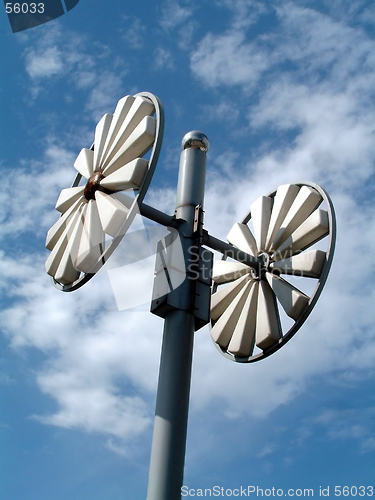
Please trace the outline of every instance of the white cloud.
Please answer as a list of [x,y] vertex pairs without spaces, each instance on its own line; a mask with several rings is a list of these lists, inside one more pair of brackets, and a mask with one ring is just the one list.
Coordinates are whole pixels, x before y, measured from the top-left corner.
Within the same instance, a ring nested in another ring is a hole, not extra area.
[[328,16],[311,9],[299,7],[290,2],[277,10],[282,30],[280,34],[271,35],[270,39],[277,44],[275,63],[279,63],[285,60],[298,62],[298,73],[302,72],[313,77],[314,72],[324,69],[329,75],[315,73],[315,79],[330,76],[330,81],[346,86],[348,76],[357,76],[359,70],[366,69],[368,62],[373,61],[373,41],[360,29],[351,27],[343,21],[337,21]]
[[369,178],[373,170],[373,161],[375,150],[373,139],[373,110],[370,106],[362,110],[361,101],[355,96],[347,92],[335,92],[334,88],[310,88],[305,85],[296,86],[291,81],[282,79],[270,87],[262,96],[259,105],[250,111],[251,124],[254,130],[265,127],[276,130],[282,133],[290,131],[295,134],[294,144],[286,149],[275,151],[265,156],[259,167],[259,171],[275,173],[281,168],[288,170],[299,166],[304,178],[324,179],[328,185],[348,189],[359,185]]
[[256,0],[218,0],[218,5],[225,7],[231,11],[232,11],[233,15],[231,22],[233,29],[239,29],[246,28],[258,21],[260,16],[273,10],[273,6],[268,5],[264,2]]
[[56,46],[46,48],[42,53],[40,52],[38,53],[33,49],[28,52],[26,58],[26,70],[32,79],[37,79],[43,77],[50,77],[55,75],[59,73],[63,70],[63,66],[62,55]]
[[194,36],[196,31],[199,27],[199,23],[193,19],[185,23],[178,31],[178,46],[183,50],[187,50],[191,49],[193,41]]
[[172,0],[167,0],[164,4],[161,10],[161,15],[159,20],[159,24],[169,37],[173,34],[174,39],[177,39],[178,47],[183,50],[190,50],[195,32],[200,25],[199,22],[199,16],[193,16],[194,11],[197,8],[189,2],[185,2],[190,5],[181,6],[179,2]]
[[123,37],[125,41],[129,44],[129,46],[135,49],[141,49],[144,45],[146,32],[147,30],[145,25],[139,19],[134,17],[132,18],[128,16],[124,16],[124,19],[127,26],[129,26],[125,31]]
[[105,113],[111,112],[113,113],[118,100],[118,96],[121,95],[122,79],[123,73],[118,74],[112,71],[107,71],[105,70],[95,77],[95,85],[89,95],[86,105],[86,109],[90,111],[94,120],[99,121]]
[[[130,313],[118,313],[113,295],[105,270],[100,273],[80,291],[67,294],[55,290],[44,270],[44,260],[34,254],[18,260],[3,256],[1,263],[2,277],[14,286],[0,288],[11,302],[0,314],[0,325],[13,348],[18,351],[32,346],[47,354],[47,362],[36,371],[37,382],[42,392],[53,398],[58,403],[58,409],[52,414],[34,415],[41,423],[103,434],[114,437],[115,441],[108,442],[108,446],[122,453],[133,439],[151,426],[152,414],[148,402],[149,394],[155,393],[160,347],[160,319],[146,312]],[[122,395],[118,385],[128,384],[130,395]]]
[[93,384],[92,380],[85,384],[76,380],[76,373],[72,372],[68,373],[59,372],[59,373],[47,373],[39,376],[38,380],[41,390],[57,399],[62,408],[58,413],[48,416],[42,416],[34,417],[43,423],[68,428],[80,428],[88,432],[96,432],[103,433],[123,439],[128,439],[138,435],[146,429],[151,423],[151,416],[148,408],[144,401],[139,397],[120,396],[113,388],[100,387],[99,383]]
[[318,416],[314,417],[307,422],[307,427],[311,426],[320,427],[319,431],[324,433],[330,440],[353,440],[358,443],[360,453],[366,453],[373,452],[375,448],[374,430],[373,419],[374,421],[375,408],[369,407],[370,408],[348,409],[324,409]]
[[24,52],[26,70],[30,77],[37,82],[55,75],[64,74],[73,69],[78,63],[85,68],[92,63],[91,57],[85,59],[84,48],[85,42],[84,38],[72,32],[67,42],[62,42],[63,38],[63,34],[59,22],[43,27],[40,36],[33,40],[34,44],[29,38],[23,41],[29,45]]
[[69,37],[63,32],[58,22],[50,26],[44,27],[31,46],[29,39],[25,39],[30,46],[24,51],[25,63],[25,68],[32,81],[31,93],[34,98],[38,97],[41,91],[50,88],[48,80],[53,76],[57,79],[65,78],[67,100],[72,99],[69,90],[70,86],[79,90],[84,89],[88,97],[86,104],[86,108],[91,114],[94,120],[99,120],[108,109],[116,104],[116,97],[121,93],[122,81],[127,71],[125,63],[118,57],[114,57],[106,45],[102,45],[98,42],[94,42],[95,51],[93,56],[92,46],[85,37],[73,31],[69,31]]
[[216,35],[209,33],[199,42],[197,50],[191,54],[191,67],[194,74],[209,86],[213,87],[221,85],[243,85],[250,88],[256,83],[263,72],[268,68],[269,64],[267,54],[253,43],[247,43],[245,32],[240,30],[233,30],[221,35]]
[[246,28],[239,29],[233,20],[231,27],[222,34],[207,34],[199,43],[197,48],[191,55],[191,67],[193,74],[211,87],[241,85],[248,91],[263,78],[268,82],[274,82],[278,79],[269,71],[285,71],[283,67],[285,63],[296,65],[289,70],[295,81],[301,77],[307,78],[310,84],[314,84],[330,75],[330,81],[346,86],[348,77],[358,75],[358,70],[366,70],[373,67],[374,59],[373,41],[369,39],[363,31],[348,26],[314,10],[298,6],[291,2],[276,9],[280,25],[279,29],[269,33],[259,35],[250,41],[247,36]]
[[204,114],[207,120],[219,122],[224,121],[231,124],[233,126],[238,119],[240,114],[239,110],[235,103],[223,100],[223,101],[217,104],[209,105],[204,105],[203,108]]
[[43,161],[30,161],[23,159],[20,167],[8,168],[12,175],[4,177],[0,197],[4,208],[1,213],[0,237],[20,234],[27,231],[40,235],[57,219],[57,213],[45,210],[55,204],[57,195],[62,188],[70,186],[74,178],[74,173],[72,166],[75,156],[69,150],[56,145],[53,140],[46,146]]
[[192,9],[187,7],[182,7],[177,1],[169,0],[165,5],[162,10],[162,15],[160,21],[160,26],[167,31],[171,30],[184,23],[191,17],[192,13]]
[[365,8],[361,13],[359,16],[360,21],[364,23],[366,25],[375,26],[375,7],[373,4],[365,7]]
[[154,68],[157,70],[168,69],[172,69],[174,68],[174,64],[173,57],[170,51],[162,47],[159,47],[155,50],[154,55]]

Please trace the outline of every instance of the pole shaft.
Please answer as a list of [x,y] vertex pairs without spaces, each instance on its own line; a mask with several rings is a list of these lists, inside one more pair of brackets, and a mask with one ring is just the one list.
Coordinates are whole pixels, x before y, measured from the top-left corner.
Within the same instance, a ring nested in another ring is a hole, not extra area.
[[174,292],[180,294],[179,300],[180,308],[169,311],[165,318],[156,407],[150,466],[147,500],[177,500],[181,498],[181,489],[183,480],[189,401],[195,322],[193,311],[194,282],[189,278],[189,250],[195,243],[194,226],[195,206],[203,206],[206,164],[206,153],[196,147],[190,147],[181,153],[176,205],[176,219],[181,220],[178,229],[185,257],[186,279]]
[[176,310],[169,313],[165,320],[159,377],[159,381],[150,466],[148,493],[147,500],[176,500],[181,498],[181,490],[183,479],[189,400],[194,333],[194,318],[192,314],[185,311]]

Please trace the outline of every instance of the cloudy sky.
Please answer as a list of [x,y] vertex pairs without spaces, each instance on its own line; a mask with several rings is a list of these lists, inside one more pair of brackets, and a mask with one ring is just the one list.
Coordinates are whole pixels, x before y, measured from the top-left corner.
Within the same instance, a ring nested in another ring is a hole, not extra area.
[[[54,208],[60,190],[70,185],[75,175],[72,165],[82,147],[91,147],[95,125],[104,113],[112,113],[119,98],[145,90],[157,94],[165,107],[166,127],[162,151],[146,202],[173,214],[181,139],[188,130],[200,129],[210,138],[206,198],[206,229],[221,239],[247,212],[253,201],[284,183],[308,180],[321,184],[331,195],[337,212],[338,232],[336,255],[326,287],[308,321],[291,342],[264,362],[240,366],[219,355],[210,338],[208,326],[196,333],[186,465],[184,484],[191,488],[248,487],[295,489],[329,487],[333,497],[335,486],[374,486],[375,447],[374,216],[375,130],[375,3],[363,0],[236,0],[113,2],[82,1],[59,20],[13,35],[4,11],[0,16],[1,63],[0,238],[0,373],[1,497],[5,500],[110,500],[145,499],[163,321],[148,312],[151,280],[146,278],[139,287],[129,281],[124,285],[130,296],[142,296],[135,308],[118,310],[110,269],[102,271],[80,290],[68,295],[56,290],[44,270],[46,232],[59,216]],[[153,256],[142,266],[153,271]],[[124,244],[116,252],[127,252]]]

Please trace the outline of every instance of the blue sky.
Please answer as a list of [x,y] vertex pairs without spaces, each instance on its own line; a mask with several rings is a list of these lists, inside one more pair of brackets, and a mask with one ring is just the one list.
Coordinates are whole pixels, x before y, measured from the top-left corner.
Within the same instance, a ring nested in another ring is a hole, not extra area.
[[206,229],[224,239],[233,224],[246,214],[252,201],[284,183],[308,180],[321,184],[332,196],[338,219],[337,251],[328,283],[309,320],[290,343],[264,362],[239,366],[221,357],[213,345],[207,327],[196,333],[186,463],[184,484],[191,488],[236,488],[254,485],[263,488],[313,488],[316,497],[321,487],[350,486],[374,486],[375,429],[374,237],[375,107],[375,4],[367,1],[261,1],[249,0],[130,2],[81,2],[58,20],[12,35],[5,12],[0,15],[1,49],[0,252],[0,372],[1,498],[5,500],[112,500],[145,498],[163,320],[150,314],[146,303],[134,310],[118,310],[109,275],[105,269],[79,291],[66,295],[54,289],[44,269],[46,232],[58,217],[54,206],[60,190],[70,185],[75,174],[72,165],[82,147],[91,147],[95,125],[104,113],[112,113],[119,98],[142,91],[156,93],[165,107],[166,127],[161,155],[146,202],[169,213],[173,213],[181,139],[191,129],[201,129],[210,139],[206,199]]

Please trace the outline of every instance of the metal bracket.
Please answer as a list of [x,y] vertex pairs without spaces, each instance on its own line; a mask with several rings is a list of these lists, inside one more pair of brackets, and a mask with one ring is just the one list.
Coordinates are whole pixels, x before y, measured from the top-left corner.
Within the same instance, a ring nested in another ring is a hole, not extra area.
[[[172,310],[184,310],[189,311],[195,316],[195,332],[210,322],[210,310],[211,280],[213,261],[213,253],[199,244],[199,237],[197,244],[184,250],[177,232],[168,235],[158,243],[156,260],[154,284],[150,311],[163,318]],[[182,300],[178,287],[183,286],[184,280],[190,280],[193,284],[190,296]]]
[[195,208],[194,220],[193,229],[193,234],[198,236],[201,238],[203,234],[203,228],[204,210],[203,210],[201,205],[197,205]]

